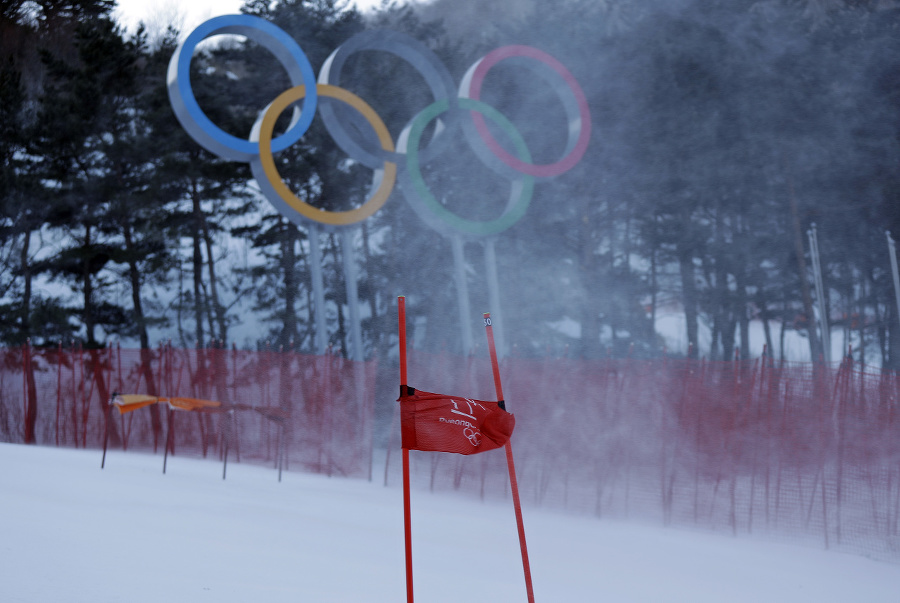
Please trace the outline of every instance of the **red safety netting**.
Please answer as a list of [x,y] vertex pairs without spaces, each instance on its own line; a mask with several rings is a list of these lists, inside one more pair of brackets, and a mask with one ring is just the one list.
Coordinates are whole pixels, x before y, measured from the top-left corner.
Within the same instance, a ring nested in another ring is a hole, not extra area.
[[[562,359],[534,360],[511,358],[503,360],[501,370],[507,407],[517,418],[513,436],[519,485],[523,503],[620,518],[632,517],[739,534],[749,533],[812,543],[884,559],[900,560],[900,423],[897,375],[865,370],[850,360],[831,368],[808,364],[674,360],[613,359],[593,361]],[[483,496],[507,496],[509,487],[504,455],[493,451],[474,457],[423,452],[413,453],[413,476],[434,489],[453,489]],[[487,358],[466,359],[412,350],[409,355],[409,386],[491,400],[493,383]],[[394,429],[385,465],[385,482],[399,480],[399,429]]]
[[[898,376],[846,362],[830,367],[785,363],[618,359],[595,360],[507,358],[500,365],[506,403],[517,424],[512,438],[523,503],[609,517],[638,518],[737,534],[756,534],[799,541],[900,561],[900,417],[898,413]],[[104,436],[106,404],[114,392],[216,400],[235,412],[174,412],[173,454],[221,459],[229,442],[234,459],[276,464],[282,449],[287,468],[363,477],[371,473],[376,363],[355,363],[331,356],[228,350],[72,350],[0,349],[0,441],[100,449]],[[454,490],[482,497],[509,496],[505,456],[496,450],[473,456],[415,451],[412,456],[414,478],[435,489]],[[409,386],[490,401],[495,388],[488,360],[409,351]],[[111,413],[109,447],[163,452],[168,425],[166,405],[156,404],[124,414]],[[399,483],[400,424],[397,411],[387,439],[384,480]],[[385,369],[377,402],[384,410],[397,409],[396,367]]]
[[[231,460],[278,463],[281,458],[284,466],[328,474],[365,477],[371,473],[375,362],[352,362],[333,355],[315,356],[289,352],[243,351],[223,349],[184,350],[165,347],[154,350],[128,350],[113,348],[100,350],[23,348],[0,349],[0,441],[85,448],[102,448],[106,436],[110,448],[163,452],[165,439],[171,432],[169,454],[223,458],[227,446]],[[114,393],[205,399],[222,403],[222,407],[190,411],[182,408],[169,412],[169,405],[154,404],[125,414],[107,412]]]

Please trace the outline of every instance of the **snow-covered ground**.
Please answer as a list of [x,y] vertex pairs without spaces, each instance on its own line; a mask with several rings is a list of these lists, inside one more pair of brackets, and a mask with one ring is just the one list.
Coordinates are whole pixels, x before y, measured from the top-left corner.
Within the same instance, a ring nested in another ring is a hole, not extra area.
[[[402,490],[364,481],[285,472],[280,483],[274,469],[232,463],[223,482],[219,463],[171,456],[164,476],[161,456],[111,451],[102,471],[100,452],[0,444],[0,600],[9,603],[257,602],[366,603],[405,601]],[[758,602],[895,602],[900,592],[900,566],[849,555],[751,540],[568,516],[525,507],[524,515],[537,602],[546,603],[611,601]],[[420,602],[522,602],[526,598],[512,505],[415,490],[412,494],[415,595]]]

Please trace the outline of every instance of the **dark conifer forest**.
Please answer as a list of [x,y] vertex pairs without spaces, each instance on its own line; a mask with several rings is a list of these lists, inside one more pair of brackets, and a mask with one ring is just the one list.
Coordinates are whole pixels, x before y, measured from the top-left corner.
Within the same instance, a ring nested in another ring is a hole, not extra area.
[[[385,359],[396,345],[396,296],[406,295],[412,340],[423,350],[463,352],[455,264],[462,259],[473,323],[488,309],[501,319],[505,354],[574,357],[688,355],[720,359],[760,353],[785,358],[785,340],[801,338],[806,359],[829,357],[822,341],[843,342],[859,362],[900,369],[900,328],[887,233],[900,233],[900,2],[893,0],[444,0],[412,4],[389,2],[363,14],[336,0],[249,0],[241,10],[274,23],[299,43],[317,75],[330,53],[358,32],[381,28],[407,34],[435,52],[458,87],[470,65],[499,46],[528,45],[551,55],[570,71],[587,97],[592,133],[582,161],[562,175],[535,180],[532,200],[519,220],[496,237],[453,240],[421,220],[398,183],[381,209],[349,233],[325,229],[311,237],[309,226],[286,219],[263,197],[247,163],[224,160],[195,143],[175,117],[166,88],[169,60],[186,30],[125,30],[113,20],[114,1],[0,1],[0,344],[108,346],[113,342],[146,349],[167,338],[184,347],[219,345],[317,351],[313,269],[322,269],[326,344],[346,355],[352,348],[347,261],[355,270],[364,356]],[[191,62],[191,85],[201,109],[223,130],[246,140],[260,112],[291,84],[271,52],[240,36],[218,36],[201,46]],[[318,119],[300,141],[276,156],[281,176],[291,191],[316,208],[341,212],[363,205],[372,183],[372,168],[347,157]],[[539,78],[514,64],[496,67],[481,96],[517,129],[535,163],[551,163],[564,154],[568,127],[560,98]],[[486,168],[456,130],[446,152],[422,159],[423,177],[439,204],[467,220],[488,221],[501,216],[510,196],[510,179]],[[402,59],[383,52],[360,52],[344,65],[343,82],[382,118],[396,145],[405,126],[433,100],[421,75]],[[674,350],[657,327],[661,316],[681,316]],[[495,267],[500,306],[493,309],[487,281]]]

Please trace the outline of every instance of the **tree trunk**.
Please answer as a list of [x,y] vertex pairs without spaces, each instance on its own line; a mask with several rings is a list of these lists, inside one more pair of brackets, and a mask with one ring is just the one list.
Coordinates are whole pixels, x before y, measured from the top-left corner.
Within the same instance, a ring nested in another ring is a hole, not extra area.
[[[92,377],[96,385],[98,396],[98,403],[100,407],[101,416],[106,416],[110,399],[110,394],[104,374],[102,356],[103,351],[95,348],[88,350],[90,362],[92,369]],[[121,440],[116,422],[111,420],[106,426],[108,430],[108,442],[111,447],[116,447],[121,445]],[[86,435],[87,431],[87,427],[85,424],[83,434]],[[87,441],[82,441],[85,446]]]
[[24,236],[23,245],[20,260],[20,265],[23,281],[23,289],[21,327],[21,339],[23,343],[31,337],[31,309],[32,287],[32,272],[29,257],[29,252],[31,236],[31,229],[26,229]]
[[745,280],[742,273],[739,269],[736,274],[736,279],[737,287],[735,312],[736,312],[740,330],[741,340],[741,358],[745,360],[750,359],[749,332],[749,319],[747,310],[748,302]]
[[191,196],[192,202],[193,228],[192,238],[193,244],[192,266],[193,270],[193,283],[196,348],[204,347],[204,306],[203,301],[205,297],[203,293],[202,278],[203,263],[201,247],[202,211],[198,192],[194,183]]
[[284,282],[284,312],[282,322],[282,330],[277,343],[285,348],[293,347],[293,343],[299,335],[296,309],[299,284],[296,267],[296,252],[297,228],[283,219],[284,229],[284,236],[281,243],[282,251],[282,266]]
[[715,205],[715,226],[714,245],[715,255],[713,259],[715,280],[713,302],[714,314],[713,335],[710,346],[710,360],[717,360],[719,350],[717,338],[721,343],[722,360],[728,361],[733,346],[734,336],[733,328],[729,329],[732,318],[731,314],[732,310],[728,284],[728,268],[723,235],[724,223],[721,198]]
[[[142,308],[141,283],[140,270],[137,262],[131,225],[126,223],[123,230],[123,234],[128,258],[128,267],[134,313],[134,319],[137,324],[141,350],[141,373],[144,379],[147,395],[157,396],[158,394],[152,367],[152,357],[145,316]],[[162,430],[162,423],[158,405],[154,404],[149,406],[151,417],[151,424],[154,437],[154,453],[156,449],[156,443]]]
[[651,323],[651,331],[654,335],[656,332],[656,326],[658,295],[657,272],[657,250],[654,246],[650,251],[651,257],[650,293],[651,295],[651,315],[650,319]]
[[722,360],[727,361],[732,360],[735,348],[736,330],[737,322],[734,318],[733,312],[728,312],[727,318],[724,322],[720,335],[722,344]]
[[698,320],[697,297],[695,281],[695,270],[692,253],[683,244],[679,244],[678,251],[678,256],[682,288],[682,300],[686,321],[686,331],[689,347],[688,352],[689,358],[697,358],[699,345],[698,338]]
[[[336,335],[338,341],[342,342],[341,356],[348,359],[350,350],[349,346],[348,333],[345,322],[344,309],[344,305],[342,302],[343,295],[339,289],[339,284],[335,287],[334,294],[337,305],[337,309],[338,329]],[[334,262],[335,268],[341,264],[341,258],[338,257],[338,246],[334,234],[329,234],[329,244]],[[346,286],[341,290],[346,291]]]
[[130,224],[125,224],[123,231],[123,235],[128,262],[128,273],[130,285],[134,316],[134,321],[138,331],[141,348],[149,348],[149,337],[146,325],[146,319],[142,308],[141,285],[140,271],[137,263],[132,230]]
[[[728,273],[720,240],[717,245],[718,256],[715,260],[715,289],[714,306],[716,310],[714,329],[721,343],[721,359],[728,361],[734,340],[732,310],[728,286]],[[715,335],[711,341],[710,358],[714,360],[718,357],[718,345]]]
[[598,266],[593,225],[591,220],[590,205],[591,199],[584,197],[582,201],[580,210],[581,218],[578,222],[578,253],[579,271],[583,296],[580,304],[581,312],[581,335],[580,333],[581,358],[597,358],[602,356],[600,337],[599,299],[595,292],[595,284],[597,276]]
[[[93,311],[93,281],[91,273],[91,263],[89,257],[82,260],[83,301],[84,305],[83,314],[83,320],[86,332],[86,347],[91,348],[97,348],[97,343],[95,333],[95,319]],[[90,249],[92,242],[92,231],[90,225],[85,225],[85,231],[84,246],[85,250]]]
[[811,358],[813,363],[818,363],[819,359],[824,353],[816,331],[813,310],[813,306],[808,278],[808,274],[803,243],[803,233],[792,178],[788,172],[789,197],[793,229],[795,249],[803,304],[810,346]]
[[24,237],[21,255],[21,270],[24,283],[23,290],[21,328],[21,335],[23,343],[23,365],[25,381],[25,397],[24,440],[26,444],[36,443],[37,400],[36,391],[36,386],[31,358],[30,338],[31,334],[31,308],[32,286],[32,274],[29,256],[31,229],[26,229]]
[[759,308],[759,315],[762,321],[766,344],[767,355],[771,358],[774,357],[775,350],[774,350],[770,324],[769,325],[770,314],[768,308],[767,300],[762,286],[758,286],[757,289],[756,301]]
[[[213,251],[213,244],[209,228],[208,222],[201,211],[200,217],[202,228],[203,237],[206,249],[207,259],[207,267],[209,275],[209,291],[212,307],[209,312],[214,313],[216,326],[218,327],[218,337],[223,347],[227,344],[227,324],[225,308],[219,301],[217,290],[217,279],[215,269],[215,261]],[[211,326],[211,334],[214,332]]]
[[24,430],[23,438],[25,444],[36,444],[37,397],[33,366],[31,359],[31,348],[30,341],[26,341],[22,348],[23,352],[23,366],[25,385],[25,405]]

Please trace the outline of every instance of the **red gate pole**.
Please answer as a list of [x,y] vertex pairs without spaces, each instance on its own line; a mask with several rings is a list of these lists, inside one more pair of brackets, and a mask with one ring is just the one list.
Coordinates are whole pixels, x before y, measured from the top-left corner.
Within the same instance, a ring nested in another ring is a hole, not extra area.
[[[407,603],[414,603],[412,557],[411,519],[409,449],[403,446],[402,451],[404,522],[407,598]],[[406,395],[408,390],[406,357],[407,353],[406,344],[405,296],[399,296],[398,301],[399,327],[399,355],[400,377],[400,396]]]
[[[524,525],[511,444],[511,440],[507,440],[505,447],[516,519],[524,572],[528,602],[534,603],[534,598],[532,580],[525,536]],[[492,327],[490,313],[484,313],[484,320],[492,365],[496,394],[502,409],[506,406],[502,390],[499,367]]]

